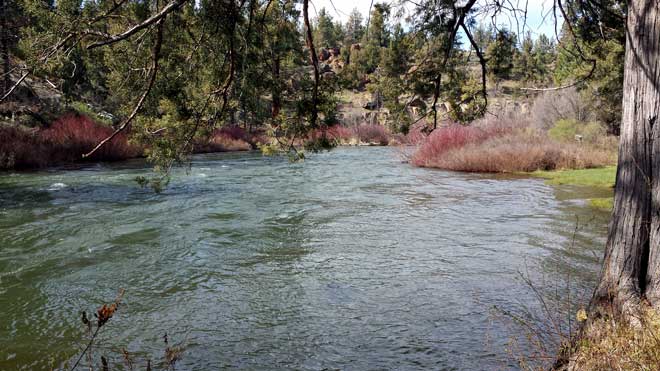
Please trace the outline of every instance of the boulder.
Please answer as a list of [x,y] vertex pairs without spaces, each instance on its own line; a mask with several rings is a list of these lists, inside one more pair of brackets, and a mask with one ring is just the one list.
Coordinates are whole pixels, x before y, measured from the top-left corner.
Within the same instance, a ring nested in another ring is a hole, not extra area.
[[327,49],[323,48],[321,48],[318,54],[318,59],[323,62],[328,60],[330,57],[330,53]]

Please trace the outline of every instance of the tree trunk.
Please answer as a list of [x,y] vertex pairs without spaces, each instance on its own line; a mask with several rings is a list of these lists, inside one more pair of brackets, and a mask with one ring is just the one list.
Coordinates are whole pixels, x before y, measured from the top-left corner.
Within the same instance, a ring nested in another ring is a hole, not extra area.
[[275,51],[271,51],[272,59],[272,73],[274,81],[271,89],[272,95],[272,99],[271,116],[274,120],[278,116],[281,108],[280,81],[280,58]]
[[624,314],[630,314],[642,300],[646,300],[656,308],[660,308],[660,137],[660,126],[657,122],[660,106],[660,3],[656,0],[628,0],[627,33],[624,73],[623,100],[623,110],[613,214],[610,224],[601,279],[592,301],[595,308],[613,304],[614,309]]
[[9,7],[7,2],[10,0],[0,0],[0,55],[2,58],[2,79],[0,87],[0,97],[5,95],[11,87],[11,78],[9,74],[10,68],[10,58],[9,54],[10,34],[8,28],[8,13]]
[[311,127],[315,127],[318,116],[318,92],[320,81],[319,64],[314,44],[312,31],[309,19],[308,10],[309,0],[303,0],[303,18],[306,31],[306,41],[310,52],[310,56],[313,67],[314,77],[314,83],[312,93],[312,110],[310,120]]

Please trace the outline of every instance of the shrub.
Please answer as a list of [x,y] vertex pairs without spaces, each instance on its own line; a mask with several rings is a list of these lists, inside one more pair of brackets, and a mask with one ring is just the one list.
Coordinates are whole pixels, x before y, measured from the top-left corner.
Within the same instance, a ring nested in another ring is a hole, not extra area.
[[229,139],[240,140],[248,142],[249,137],[248,133],[244,129],[239,126],[235,125],[228,126],[224,126],[221,128],[214,131],[214,137],[222,136]]
[[[54,122],[49,128],[38,130],[28,130],[24,128],[13,126],[0,126],[0,168],[35,168],[62,163],[82,161],[82,155],[90,151],[100,142],[112,134],[113,129],[95,122],[85,116],[71,114],[67,114]],[[121,160],[141,156],[142,149],[129,143],[125,134],[121,132],[91,156],[88,160],[103,161]]]
[[474,144],[480,143],[490,138],[510,132],[511,129],[496,125],[481,127],[455,124],[450,126],[439,128],[432,132],[422,143],[411,159],[412,163],[417,166],[428,167],[437,167],[432,165],[447,152],[453,149],[465,146],[471,143]]
[[458,171],[475,172],[529,172],[537,170],[578,169],[604,166],[610,164],[614,161],[614,155],[611,151],[575,144],[560,144],[542,136],[534,136],[518,134],[511,134],[499,137],[495,137],[479,143],[472,143],[446,151],[443,155],[427,161],[426,166]]
[[548,130],[548,135],[553,139],[561,141],[569,141],[574,140],[579,131],[579,121],[572,119],[561,119],[556,122],[554,126]]
[[[560,143],[550,138],[542,132],[529,127],[524,126],[524,121],[511,117],[501,117],[494,119],[483,119],[475,126],[454,125],[437,129],[423,141],[411,158],[411,163],[416,166],[440,168],[448,170],[472,172],[512,172],[563,169],[577,169],[599,167],[611,164],[616,160],[615,145],[594,145],[572,141]],[[570,119],[559,125],[557,131],[565,137],[575,138],[571,131],[577,126]],[[594,132],[598,132],[596,127],[590,127]]]
[[[72,162],[82,159],[83,155],[91,150],[99,143],[113,133],[114,129],[97,123],[83,115],[68,114],[55,121],[48,129],[40,131],[40,138],[52,151],[52,157],[55,162]],[[110,161],[126,159],[139,156],[142,152],[140,148],[129,143],[125,133],[120,133],[94,153],[89,159],[99,161]]]
[[590,143],[596,143],[607,137],[607,131],[605,127],[598,122],[591,122],[583,126],[581,133],[582,137],[583,135],[583,140]]
[[375,124],[365,124],[363,123],[353,128],[355,135],[360,142],[367,143],[373,143],[381,145],[387,145],[389,141],[389,134],[387,130],[381,125]]
[[228,127],[215,130],[213,134],[205,141],[201,141],[196,144],[194,150],[197,153],[219,152],[236,151],[248,151],[252,149],[252,145],[242,138],[247,138],[245,131],[241,128],[235,126],[231,127]]
[[577,134],[582,137],[582,141],[590,143],[596,143],[603,142],[607,137],[607,131],[599,122],[593,122],[585,123],[571,119],[563,119],[557,121],[555,125],[548,131],[548,135],[553,139],[566,142],[575,141]]
[[0,125],[0,169],[23,168],[41,167],[46,165],[49,160],[49,156],[45,148],[36,131],[14,126]]

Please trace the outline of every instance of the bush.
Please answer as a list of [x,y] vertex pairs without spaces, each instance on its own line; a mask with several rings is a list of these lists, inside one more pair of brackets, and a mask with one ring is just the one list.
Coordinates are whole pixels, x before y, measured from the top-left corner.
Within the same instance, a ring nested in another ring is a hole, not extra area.
[[553,139],[561,141],[570,141],[574,140],[579,131],[578,126],[580,125],[578,121],[573,119],[559,119],[552,128],[548,130],[548,135]]
[[14,126],[0,125],[0,169],[23,168],[32,168],[45,166],[49,160],[49,155],[43,143],[35,130],[30,130]]
[[519,134],[511,134],[499,137],[494,137],[479,143],[472,143],[446,151],[443,155],[426,162],[426,166],[435,167],[450,170],[472,172],[529,172],[537,170],[578,169],[604,166],[610,164],[615,160],[612,152],[577,144],[560,144],[542,136],[534,136]]
[[252,149],[252,145],[247,140],[248,135],[246,133],[242,128],[236,126],[232,126],[215,130],[208,140],[199,142],[195,145],[194,152],[199,153],[238,151],[248,151]]
[[427,167],[437,167],[432,165],[447,152],[453,149],[465,146],[471,143],[474,144],[480,143],[490,138],[510,132],[511,129],[497,125],[492,125],[484,127],[470,126],[466,126],[455,124],[450,126],[437,129],[430,134],[422,143],[413,156],[411,160],[412,164],[416,166]]
[[[114,129],[95,122],[85,116],[72,114],[68,114],[55,121],[48,129],[36,130],[28,130],[24,128],[13,126],[0,126],[0,168],[37,168],[61,163],[78,162],[83,160],[82,155],[90,151],[100,142],[112,134]],[[103,161],[121,160],[141,156],[142,149],[129,143],[125,133],[120,133],[91,156],[88,160]]]
[[581,141],[592,143],[597,143],[603,141],[607,136],[606,129],[598,122],[583,123],[572,119],[563,119],[557,121],[555,125],[548,131],[548,134],[552,139],[566,142],[575,141],[577,136],[581,136]]
[[[615,146],[597,146],[583,143],[571,142],[560,143],[550,138],[541,132],[524,126],[522,121],[510,117],[479,121],[481,126],[468,126],[454,125],[438,129],[425,139],[412,156],[411,161],[414,166],[439,168],[448,170],[472,172],[529,172],[537,170],[576,169],[599,167],[611,164],[616,160]],[[571,130],[576,126],[569,120],[555,130],[566,137],[570,134],[574,138]],[[589,129],[598,132],[594,126]]]
[[[40,131],[40,138],[52,151],[53,161],[58,162],[74,162],[81,159],[84,154],[92,150],[95,146],[114,132],[113,128],[96,123],[86,116],[69,114],[55,121],[48,129]],[[111,161],[127,159],[139,156],[142,152],[140,148],[129,143],[125,133],[120,133],[98,150],[88,159],[98,161]]]
[[354,127],[353,130],[356,136],[360,142],[365,143],[373,143],[381,145],[387,145],[389,141],[389,134],[387,130],[381,125],[377,124],[361,124]]

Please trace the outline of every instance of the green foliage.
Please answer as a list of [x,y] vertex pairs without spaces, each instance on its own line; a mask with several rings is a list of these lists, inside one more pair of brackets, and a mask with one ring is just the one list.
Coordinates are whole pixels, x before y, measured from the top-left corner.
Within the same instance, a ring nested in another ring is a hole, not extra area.
[[585,142],[594,143],[603,138],[607,135],[605,128],[601,124],[597,122],[583,123],[573,119],[563,119],[556,122],[556,124],[548,131],[548,135],[553,139],[561,141],[572,141],[576,140],[576,136],[581,136],[581,140]]
[[[618,134],[621,120],[621,111],[625,41],[624,34],[624,22],[620,20],[625,17],[625,4],[618,1],[607,0],[601,5],[608,10],[602,13],[599,27],[597,22],[586,22],[585,17],[581,16],[581,10],[577,4],[569,3],[574,11],[571,21],[576,35],[572,34],[566,24],[562,29],[556,67],[554,71],[554,79],[556,84],[565,84],[576,81],[584,81],[586,76],[590,77],[579,86],[581,94],[591,103],[591,109],[596,115],[596,119],[604,123],[609,133]],[[595,70],[591,73],[592,66],[591,59],[595,60],[596,64]]]
[[568,119],[563,119],[556,122],[554,126],[548,131],[548,135],[553,139],[561,141],[570,141],[575,140],[575,136],[578,134],[579,128],[580,123],[576,120]]
[[315,45],[319,48],[332,48],[338,46],[342,35],[341,25],[335,25],[331,16],[330,16],[325,8],[321,8],[315,23],[314,36]]
[[488,69],[492,79],[497,83],[502,80],[510,78],[514,66],[513,61],[517,54],[516,43],[516,35],[506,29],[502,29],[497,32],[495,40],[489,45],[486,51]]
[[114,123],[109,118],[101,116],[87,104],[77,101],[75,101],[70,103],[69,107],[81,115],[86,115],[94,121],[100,123],[110,126]]

